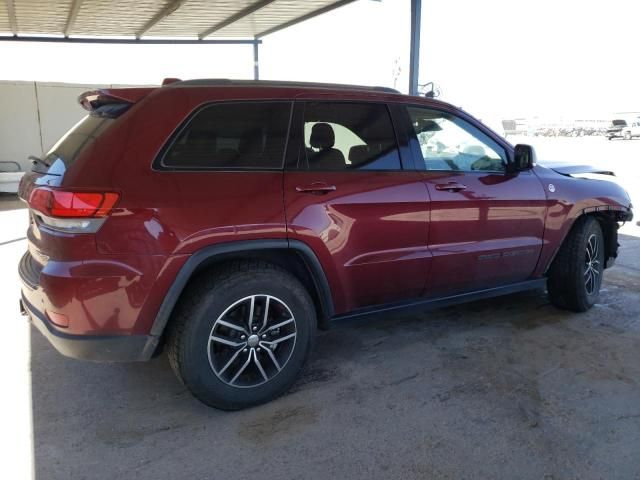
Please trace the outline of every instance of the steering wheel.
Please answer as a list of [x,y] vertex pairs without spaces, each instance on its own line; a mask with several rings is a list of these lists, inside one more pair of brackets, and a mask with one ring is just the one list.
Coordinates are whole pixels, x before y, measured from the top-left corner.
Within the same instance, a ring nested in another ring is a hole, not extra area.
[[454,162],[450,159],[443,159],[447,165],[451,167],[452,170],[459,171],[460,169],[460,167]]
[[471,164],[470,168],[475,171],[482,170],[495,170],[494,166],[496,161],[487,156],[483,156],[475,161]]

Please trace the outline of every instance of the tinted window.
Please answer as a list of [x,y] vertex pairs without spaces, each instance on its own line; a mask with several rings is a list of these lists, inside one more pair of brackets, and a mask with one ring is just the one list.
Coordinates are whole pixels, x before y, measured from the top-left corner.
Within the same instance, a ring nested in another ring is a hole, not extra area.
[[346,169],[363,170],[400,170],[401,166],[395,135],[387,107],[381,104],[353,103],[337,103],[319,102],[306,104],[304,119],[304,135],[305,145],[303,158],[307,168],[314,170],[342,170]]
[[505,172],[507,162],[504,149],[489,137],[468,123],[459,118],[444,112],[418,107],[409,107],[408,109],[414,132],[417,138],[425,165],[427,170],[478,171]]
[[207,106],[198,112],[181,131],[162,159],[161,166],[173,169],[192,168],[202,169],[211,168],[223,168],[269,169],[282,167],[291,107],[291,103],[281,102],[254,102],[252,103],[224,103]]
[[[93,115],[87,115],[75,125],[62,137],[53,146],[44,156],[43,159],[46,164],[51,165],[58,161],[62,161],[66,169],[76,161],[81,152],[97,138],[114,120],[110,118]],[[47,168],[40,164],[36,164],[33,169],[44,174]]]

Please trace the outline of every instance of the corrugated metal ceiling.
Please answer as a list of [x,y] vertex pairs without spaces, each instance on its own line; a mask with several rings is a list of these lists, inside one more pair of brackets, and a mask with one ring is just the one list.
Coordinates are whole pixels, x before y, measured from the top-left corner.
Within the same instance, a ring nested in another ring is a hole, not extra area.
[[84,37],[189,38],[209,39],[226,38],[258,38],[264,35],[346,4],[355,0],[235,0],[59,0],[55,1],[37,0],[0,0],[0,35],[30,36],[34,35]]

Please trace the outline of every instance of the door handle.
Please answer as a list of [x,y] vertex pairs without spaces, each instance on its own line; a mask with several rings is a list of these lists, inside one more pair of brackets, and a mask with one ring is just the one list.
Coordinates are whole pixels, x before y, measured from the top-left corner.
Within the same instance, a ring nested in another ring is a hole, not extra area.
[[296,191],[300,193],[309,193],[315,195],[324,195],[331,192],[336,191],[336,186],[327,184],[323,182],[316,182],[308,185],[298,186],[295,187]]
[[445,191],[456,192],[461,191],[467,189],[467,186],[456,182],[450,182],[442,184],[437,184],[435,185],[435,189],[441,191]]

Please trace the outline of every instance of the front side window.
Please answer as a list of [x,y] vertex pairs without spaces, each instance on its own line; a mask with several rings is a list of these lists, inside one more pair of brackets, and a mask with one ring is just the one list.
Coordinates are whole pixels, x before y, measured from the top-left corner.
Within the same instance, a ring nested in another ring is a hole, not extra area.
[[465,121],[448,113],[419,107],[409,107],[408,110],[415,135],[418,141],[423,159],[427,170],[472,171],[505,172],[507,163],[506,155],[503,148],[486,135]]
[[401,166],[396,139],[387,105],[368,103],[348,103],[310,102],[305,105],[304,122],[304,152],[303,159],[307,168],[313,170],[400,170]]
[[163,156],[160,164],[160,168],[173,169],[275,169],[282,167],[291,109],[291,102],[248,102],[246,103],[222,103],[209,105],[196,113],[182,130]]

